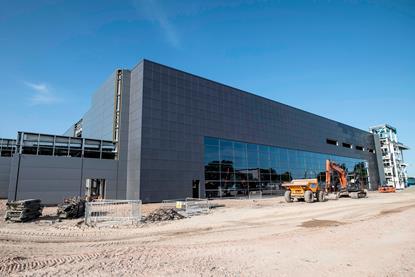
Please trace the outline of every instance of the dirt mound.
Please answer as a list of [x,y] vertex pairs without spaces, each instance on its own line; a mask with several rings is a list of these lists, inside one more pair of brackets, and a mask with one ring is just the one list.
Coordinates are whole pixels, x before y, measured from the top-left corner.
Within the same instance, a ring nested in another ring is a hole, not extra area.
[[380,215],[384,215],[396,213],[402,212],[408,209],[413,208],[415,207],[415,204],[410,205],[406,206],[405,206],[393,209],[386,210],[382,210],[380,213]]
[[174,209],[170,208],[171,209],[164,209],[160,208],[152,212],[143,219],[143,222],[152,222],[165,221],[176,220],[185,218],[185,216],[184,216]]

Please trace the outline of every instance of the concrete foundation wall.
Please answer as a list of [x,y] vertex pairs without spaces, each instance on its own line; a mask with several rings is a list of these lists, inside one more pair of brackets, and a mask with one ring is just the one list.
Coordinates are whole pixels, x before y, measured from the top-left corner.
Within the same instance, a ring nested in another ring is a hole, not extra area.
[[11,159],[13,158],[9,157],[0,157],[0,199],[5,198],[7,198],[8,194],[8,190],[10,178]]

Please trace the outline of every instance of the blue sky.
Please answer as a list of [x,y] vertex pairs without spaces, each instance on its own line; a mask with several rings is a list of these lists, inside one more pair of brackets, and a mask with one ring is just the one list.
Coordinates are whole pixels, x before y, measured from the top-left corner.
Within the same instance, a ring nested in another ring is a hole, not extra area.
[[415,130],[414,126],[415,82],[415,1],[316,1],[173,1],[0,1],[0,80],[1,84],[0,137],[15,137],[18,130],[52,133],[62,133],[87,110],[93,92],[115,68],[132,68],[142,57],[190,72],[366,130],[370,126],[386,122],[397,127],[400,140],[414,149],[406,153],[406,159],[411,164],[409,172],[415,176]]

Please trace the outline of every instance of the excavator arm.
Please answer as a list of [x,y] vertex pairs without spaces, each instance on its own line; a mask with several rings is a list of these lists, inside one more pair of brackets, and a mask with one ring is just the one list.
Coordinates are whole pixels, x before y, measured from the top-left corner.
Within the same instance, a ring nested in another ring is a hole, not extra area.
[[326,185],[327,189],[330,185],[331,183],[331,174],[333,171],[337,172],[339,176],[340,182],[342,189],[346,189],[347,187],[347,174],[345,170],[337,164],[329,160],[326,160]]
[[329,160],[326,160],[326,191],[327,193],[331,192],[335,192],[331,186],[331,175],[333,171],[337,172],[338,174],[341,187],[341,193],[345,193],[349,196],[354,199],[362,198],[367,196],[367,192],[361,187],[352,187],[348,184],[347,177],[347,173],[345,169],[344,169],[339,165]]

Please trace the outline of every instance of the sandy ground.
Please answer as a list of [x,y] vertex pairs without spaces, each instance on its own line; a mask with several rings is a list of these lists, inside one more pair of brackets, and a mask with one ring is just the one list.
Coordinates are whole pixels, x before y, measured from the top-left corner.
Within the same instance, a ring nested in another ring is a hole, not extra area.
[[[301,202],[289,204],[283,202],[281,197],[264,200],[236,200],[216,201],[227,206],[212,210],[210,214],[177,221],[118,228],[88,228],[77,219],[53,224],[47,219],[33,223],[15,224],[0,222],[0,276],[41,276],[79,275],[120,276],[165,276],[169,275],[192,276],[415,276],[415,189],[403,192],[391,194],[370,193],[369,198],[356,200],[346,199],[310,204]],[[4,214],[4,200],[0,205],[0,213]],[[52,214],[55,208],[47,208],[44,212]]]

